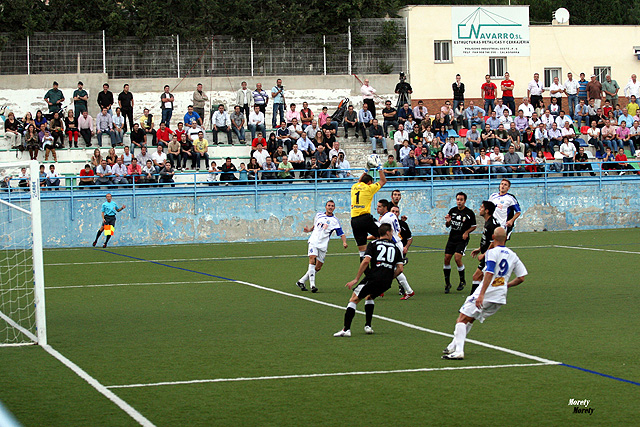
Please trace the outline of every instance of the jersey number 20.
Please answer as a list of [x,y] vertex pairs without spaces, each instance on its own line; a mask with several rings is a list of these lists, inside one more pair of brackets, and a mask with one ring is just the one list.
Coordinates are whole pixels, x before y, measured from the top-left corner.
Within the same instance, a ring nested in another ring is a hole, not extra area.
[[386,255],[386,260],[389,263],[393,263],[393,262],[395,258],[395,253],[396,249],[395,247],[379,246],[380,251],[377,258],[377,261],[381,262],[385,262],[385,253]]

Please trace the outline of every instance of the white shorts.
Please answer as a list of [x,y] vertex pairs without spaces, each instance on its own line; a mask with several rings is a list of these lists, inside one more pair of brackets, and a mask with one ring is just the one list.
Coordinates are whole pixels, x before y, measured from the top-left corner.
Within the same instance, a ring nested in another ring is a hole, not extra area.
[[490,302],[485,302],[482,309],[480,309],[475,305],[476,299],[473,295],[467,297],[466,301],[460,309],[459,312],[467,316],[475,319],[482,323],[488,317],[496,313],[503,304],[494,303]]
[[324,261],[327,251],[325,250],[319,250],[317,247],[310,245],[308,247],[308,256],[316,256],[317,261],[324,263]]

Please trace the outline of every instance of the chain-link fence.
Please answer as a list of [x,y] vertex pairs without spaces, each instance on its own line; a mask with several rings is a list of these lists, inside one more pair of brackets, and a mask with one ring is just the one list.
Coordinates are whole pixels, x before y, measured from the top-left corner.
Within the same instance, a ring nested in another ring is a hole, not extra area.
[[59,32],[55,33],[37,33],[26,39],[12,39],[8,34],[0,34],[0,74],[80,74],[105,72],[112,78],[141,78],[276,75],[314,75],[359,73],[368,74],[386,74],[406,69],[406,28],[404,19],[371,19],[360,21],[347,34],[331,35],[303,35],[292,40],[264,42],[236,38],[232,36],[213,35],[196,40],[184,40],[176,36],[164,36],[146,40],[129,37],[116,39],[105,37],[103,33]]

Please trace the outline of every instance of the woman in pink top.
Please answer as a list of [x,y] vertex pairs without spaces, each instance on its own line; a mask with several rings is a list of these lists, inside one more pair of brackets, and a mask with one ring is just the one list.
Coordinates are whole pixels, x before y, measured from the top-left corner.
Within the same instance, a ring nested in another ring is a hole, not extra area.
[[626,122],[622,121],[620,126],[616,130],[617,144],[617,148],[612,148],[612,150],[624,149],[624,145],[626,144],[630,145],[631,152],[633,153],[633,146],[630,141],[630,133],[629,129],[626,125]]

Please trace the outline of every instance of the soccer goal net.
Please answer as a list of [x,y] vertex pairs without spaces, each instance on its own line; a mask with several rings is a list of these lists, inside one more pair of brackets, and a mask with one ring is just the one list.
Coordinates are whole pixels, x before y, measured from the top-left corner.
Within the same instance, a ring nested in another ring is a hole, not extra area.
[[0,189],[0,346],[20,345],[37,343],[46,345],[46,335],[43,258],[40,207],[39,167],[37,161],[0,164],[0,175],[2,182]]

